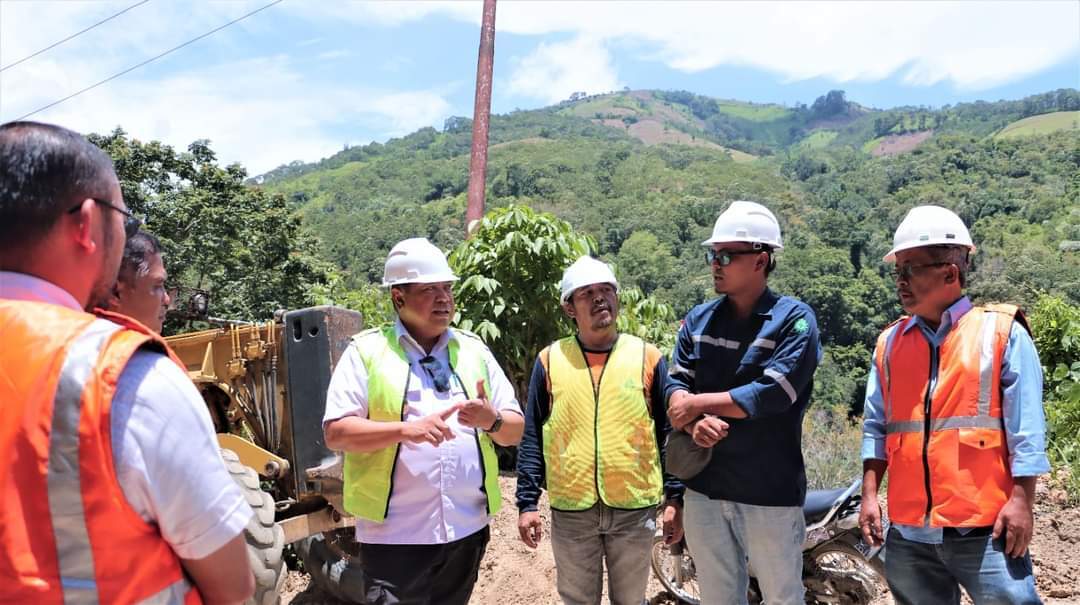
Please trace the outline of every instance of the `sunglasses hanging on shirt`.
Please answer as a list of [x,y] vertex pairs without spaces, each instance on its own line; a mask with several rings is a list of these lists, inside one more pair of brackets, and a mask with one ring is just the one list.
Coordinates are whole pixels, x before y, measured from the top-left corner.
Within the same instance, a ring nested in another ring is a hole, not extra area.
[[418,360],[419,365],[422,367],[432,380],[437,391],[441,393],[450,392],[451,374],[448,368],[441,363],[438,359],[429,355]]

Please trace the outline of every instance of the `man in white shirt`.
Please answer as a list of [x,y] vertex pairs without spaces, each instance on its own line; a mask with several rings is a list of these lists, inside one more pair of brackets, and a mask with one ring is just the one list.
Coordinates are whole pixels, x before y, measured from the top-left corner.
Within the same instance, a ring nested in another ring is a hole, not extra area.
[[[111,290],[126,237],[139,226],[127,209],[110,158],[76,133],[53,125],[17,121],[0,126],[0,316],[0,339],[13,348],[9,335],[18,338],[24,359],[45,358],[36,348],[74,341],[76,345],[56,347],[62,369],[23,361],[15,349],[0,357],[0,387],[5,407],[30,409],[44,401],[53,419],[51,431],[24,412],[13,436],[0,434],[0,459],[5,462],[0,489],[9,505],[18,500],[24,508],[5,506],[0,512],[0,587],[18,602],[53,602],[57,596],[68,602],[125,602],[171,580],[153,577],[156,570],[168,570],[179,579],[152,597],[162,603],[181,603],[193,584],[205,603],[241,603],[252,594],[254,584],[242,531],[253,513],[222,463],[206,406],[185,372],[164,353],[163,343],[143,329],[122,327],[82,311]],[[84,377],[94,390],[83,391],[81,415],[97,414],[108,420],[107,430],[75,432],[60,419],[69,389],[69,365],[116,369],[119,375]],[[50,446],[41,454],[47,462],[48,494],[38,492],[38,470],[28,466],[26,443],[42,442]],[[50,545],[34,538],[50,518],[25,514],[27,504],[46,502],[51,518]],[[119,363],[106,359],[122,340],[146,343]],[[113,335],[97,346],[107,353],[87,355],[77,345],[96,333]],[[23,387],[27,369],[41,370],[37,386]],[[59,325],[89,325],[84,333],[58,334]],[[75,447],[65,450],[52,447],[61,439],[71,437]],[[110,522],[119,522],[115,533],[94,531]],[[123,498],[102,497],[117,483]],[[86,451],[87,441],[112,448]],[[57,509],[60,500],[74,503],[75,508]],[[61,322],[34,321],[43,317],[60,318]],[[114,392],[96,390],[115,383]],[[26,552],[26,536],[34,547]],[[135,543],[142,550],[126,552]]]
[[402,603],[467,604],[489,537],[488,524],[501,504],[494,444],[511,447],[520,441],[525,421],[510,384],[489,350],[475,335],[449,327],[455,309],[451,283],[456,280],[442,252],[423,238],[413,238],[395,244],[387,260],[383,277],[398,315],[394,325],[358,333],[336,367],[328,390],[324,424],[327,447],[345,453],[345,509],[357,517],[356,530],[365,594],[356,596],[377,604]]

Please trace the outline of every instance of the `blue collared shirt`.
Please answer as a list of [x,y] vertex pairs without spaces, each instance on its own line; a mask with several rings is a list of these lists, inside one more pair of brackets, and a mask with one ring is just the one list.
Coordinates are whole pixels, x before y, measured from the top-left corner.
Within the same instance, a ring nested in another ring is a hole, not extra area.
[[[1045,451],[1045,422],[1042,403],[1043,376],[1039,358],[1031,337],[1023,326],[1014,320],[1003,355],[1001,370],[1002,400],[1002,411],[1011,471],[1013,477],[1029,477],[1047,473],[1050,468]],[[886,460],[885,441],[885,416],[881,389],[875,364],[871,364],[867,385],[863,426],[862,459]],[[930,345],[937,351],[952,328],[974,306],[966,295],[945,310],[937,331],[933,330],[921,317],[913,316],[897,327],[905,334],[917,326]],[[942,528],[896,525],[902,536],[909,540],[933,544],[942,543]],[[938,355],[932,355],[930,372],[931,390],[938,377]]]
[[764,506],[802,506],[805,497],[806,479],[801,447],[802,418],[811,398],[813,375],[822,355],[815,313],[804,302],[766,290],[756,303],[752,315],[745,319],[734,318],[724,296],[697,306],[689,312],[678,335],[665,392],[667,399],[678,389],[692,393],[727,392],[748,417],[739,419],[724,418],[730,424],[729,435],[714,446],[712,458],[704,470],[685,485],[711,498]]

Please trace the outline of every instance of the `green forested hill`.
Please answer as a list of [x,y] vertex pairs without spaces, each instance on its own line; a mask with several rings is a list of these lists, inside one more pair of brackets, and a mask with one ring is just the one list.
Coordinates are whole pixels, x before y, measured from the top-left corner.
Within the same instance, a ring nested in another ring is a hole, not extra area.
[[[701,246],[719,212],[733,199],[759,200],[776,211],[784,228],[785,246],[772,280],[775,289],[801,297],[817,310],[828,352],[824,381],[832,397],[857,402],[874,334],[899,312],[881,257],[889,247],[893,230],[908,209],[927,202],[954,208],[972,228],[979,247],[970,289],[975,298],[1033,304],[1040,292],[1057,293],[1080,303],[1080,259],[1074,250],[1080,240],[1080,138],[1068,130],[1006,138],[992,136],[1011,123],[1034,114],[1080,110],[1080,93],[1065,89],[1017,101],[966,104],[935,110],[915,108],[871,110],[846,101],[842,92],[832,91],[811,105],[792,108],[717,100],[682,92],[631,91],[576,99],[548,108],[493,117],[487,189],[488,208],[520,203],[557,215],[596,239],[601,255],[614,262],[622,280],[673,306],[678,315],[712,295]],[[323,257],[338,268],[348,289],[379,281],[385,252],[402,237],[426,236],[447,250],[462,239],[471,121],[452,117],[441,132],[428,128],[386,143],[350,148],[316,164],[292,164],[255,179],[266,191],[283,193],[318,240]],[[893,137],[884,155],[872,154],[882,137]],[[916,144],[904,144],[903,136],[923,132]]]

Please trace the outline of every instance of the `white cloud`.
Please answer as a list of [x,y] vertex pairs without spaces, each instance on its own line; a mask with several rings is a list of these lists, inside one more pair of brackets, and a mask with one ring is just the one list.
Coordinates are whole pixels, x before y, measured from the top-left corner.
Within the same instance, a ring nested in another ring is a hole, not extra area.
[[[693,73],[723,65],[747,66],[771,71],[790,81],[824,76],[838,81],[876,81],[897,73],[910,85],[929,85],[947,81],[962,90],[981,90],[1022,78],[1071,58],[1080,64],[1080,2],[1051,0],[983,2],[954,1],[916,2],[673,2],[560,1],[506,1],[497,8],[497,32],[526,35],[573,34],[598,46],[619,38],[649,43],[654,49],[649,55],[675,69]],[[374,18],[395,24],[440,13],[469,23],[480,23],[480,3],[387,2],[371,4],[321,3],[338,18],[367,22]],[[553,45],[542,43],[532,55],[538,58],[558,54]],[[552,96],[537,88],[532,96],[548,99]],[[523,61],[534,73],[544,67]]]
[[511,93],[542,99],[550,104],[567,98],[574,92],[594,93],[611,91],[621,87],[616,75],[610,54],[603,44],[597,40],[579,37],[567,42],[555,43],[542,43],[531,53],[522,59],[513,67],[508,87]]
[[[137,70],[30,118],[55,123],[83,132],[108,132],[120,125],[139,140],[157,139],[183,150],[193,140],[207,138],[223,163],[239,161],[254,175],[299,158],[310,162],[339,151],[344,142],[361,143],[402,135],[427,125],[440,126],[451,109],[445,98],[454,84],[431,90],[392,90],[358,79],[312,78],[313,66],[347,55],[348,50],[331,48],[310,59],[295,58],[285,54],[207,64],[199,60],[180,61],[162,77],[146,69]],[[24,64],[0,73],[0,120],[10,120],[34,110],[251,10],[256,4],[213,3],[160,3],[157,13],[136,14],[139,8]],[[4,65],[123,8],[125,4],[0,2],[0,63]],[[231,28],[206,42],[232,51],[244,33],[230,38]],[[316,46],[322,39],[307,38],[299,46]],[[48,28],[27,27],[44,19],[51,24]],[[178,16],[189,7],[191,22]],[[107,29],[119,25],[124,35]],[[177,15],[172,23],[162,12]]]

